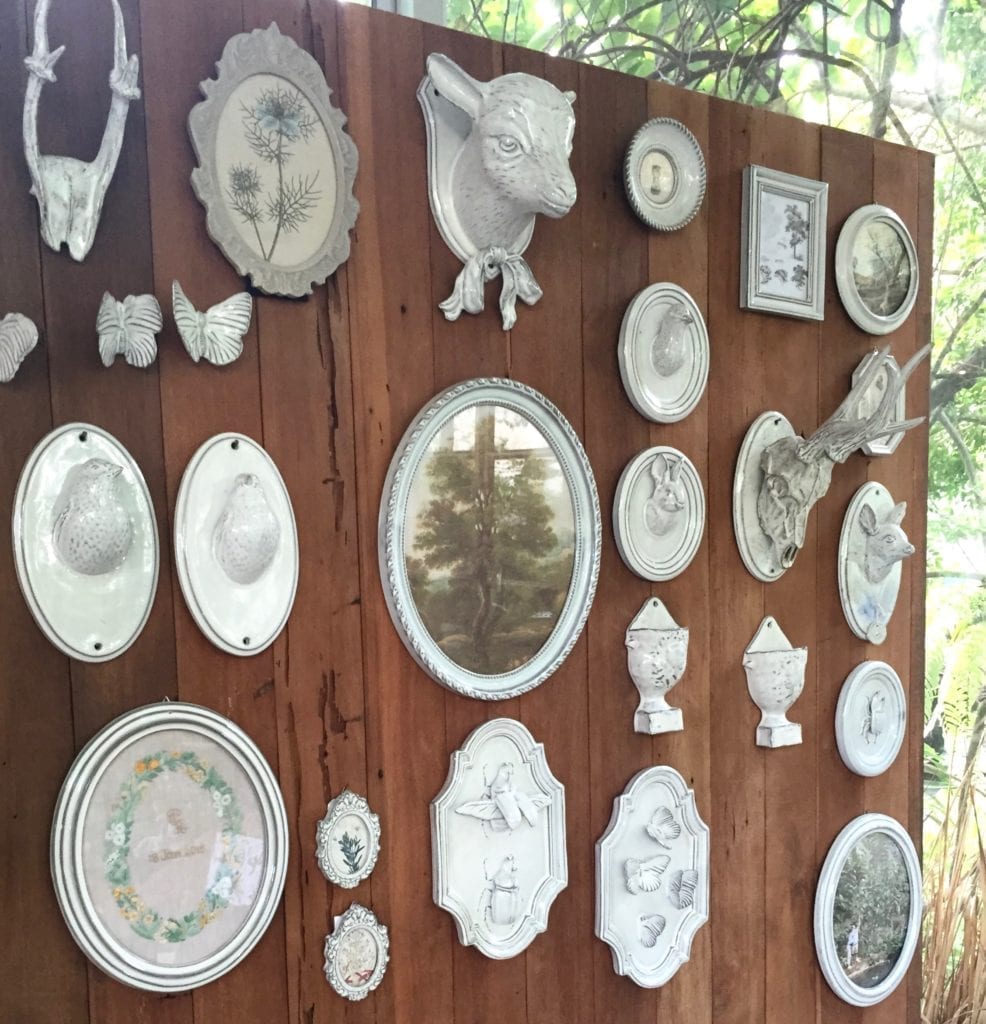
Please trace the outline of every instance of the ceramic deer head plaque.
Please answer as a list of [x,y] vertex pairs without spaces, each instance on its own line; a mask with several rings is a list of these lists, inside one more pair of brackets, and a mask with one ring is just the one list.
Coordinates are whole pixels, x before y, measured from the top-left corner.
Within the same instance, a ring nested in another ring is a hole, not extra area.
[[569,166],[575,124],[574,93],[561,91],[546,81],[524,73],[507,74],[487,82],[478,82],[445,55],[434,53],[427,58],[427,72],[416,94],[424,112],[428,136],[429,192],[433,216],[445,242],[465,265],[459,274],[453,292],[440,306],[447,319],[456,320],[462,312],[477,313],[483,311],[485,283],[502,276],[500,303],[503,328],[508,331],[515,323],[517,297],[532,306],[543,293],[522,255],[530,242],[538,213],[557,219],[569,212],[577,197],[576,185]]
[[56,81],[54,66],[65,51],[64,45],[50,51],[47,30],[47,21],[51,0],[38,0],[35,11],[33,52],[25,61],[29,74],[24,103],[23,131],[26,160],[32,181],[31,193],[36,197],[40,211],[42,238],[56,252],[64,243],[75,261],[83,261],[92,247],[106,193],[115,171],[122,147],[129,104],[140,96],[138,85],[139,61],[135,54],[128,58],[124,23],[118,0],[110,0],[114,16],[114,60],[109,80],[112,99],[101,143],[95,159],[88,163],[73,157],[44,155],[39,152],[37,124],[39,101],[44,84]]
[[[909,377],[931,349],[926,345],[895,373],[882,358],[873,360],[854,382],[845,400],[816,431],[806,438],[796,434],[790,422],[779,412],[764,412],[749,429],[740,450],[734,482],[733,513],[735,536],[744,563],[752,575],[766,583],[775,580],[791,567],[804,544],[808,517],[812,508],[828,491],[834,466],[843,463],[868,442],[910,429],[924,421],[924,416],[899,422],[895,415],[899,394]],[[879,374],[887,374],[887,383],[875,407],[870,401],[862,402]]]

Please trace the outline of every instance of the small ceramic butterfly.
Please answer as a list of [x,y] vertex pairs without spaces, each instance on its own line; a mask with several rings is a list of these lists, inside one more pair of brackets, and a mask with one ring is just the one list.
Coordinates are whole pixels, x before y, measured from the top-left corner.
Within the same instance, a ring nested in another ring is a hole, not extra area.
[[7,383],[12,380],[24,359],[36,346],[38,339],[38,330],[34,323],[24,315],[17,313],[9,313],[0,320],[0,382]]
[[118,355],[122,355],[129,365],[141,368],[149,366],[157,357],[157,345],[155,336],[164,325],[159,303],[153,295],[129,295],[121,302],[107,292],[103,295],[97,318],[96,325],[99,341],[99,353],[104,366],[110,367]]
[[173,284],[173,308],[174,316],[182,341],[191,358],[197,363],[202,358],[216,365],[226,365],[239,357],[243,349],[243,338],[249,328],[252,315],[252,298],[248,292],[240,292],[211,307],[203,314],[190,303],[177,280]]

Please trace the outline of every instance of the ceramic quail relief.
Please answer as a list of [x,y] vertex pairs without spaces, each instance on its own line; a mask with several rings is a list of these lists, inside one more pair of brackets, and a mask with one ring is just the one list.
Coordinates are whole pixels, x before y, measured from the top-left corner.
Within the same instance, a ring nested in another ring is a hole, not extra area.
[[895,608],[901,580],[901,562],[915,552],[902,526],[907,507],[905,502],[895,503],[888,490],[879,483],[869,482],[859,489],[851,501],[844,520],[840,538],[838,561],[839,594],[846,620],[855,635],[874,644],[882,644],[886,638],[888,625]]
[[756,731],[756,745],[771,748],[800,744],[802,740],[801,725],[787,720],[787,712],[801,694],[804,687],[808,651],[806,647],[794,648],[773,616],[768,615],[762,621],[744,654],[743,660],[750,696],[761,712],[761,719]]
[[634,728],[636,732],[650,735],[683,730],[682,710],[668,705],[667,694],[681,679],[686,667],[689,631],[676,623],[660,599],[653,597],[646,600],[628,627],[625,639],[629,673],[640,696],[640,702],[634,716]]
[[249,275],[254,286],[269,294],[300,296],[310,294],[313,284],[321,284],[349,257],[350,237],[360,207],[352,194],[358,161],[356,146],[343,128],[347,118],[331,104],[331,93],[318,62],[273,24],[229,39],[216,66],[218,77],[199,83],[204,99],[189,112],[189,131],[199,165],[191,173],[194,192],[207,210],[207,231],[240,274]]
[[113,64],[109,77],[110,107],[97,155],[89,164],[73,157],[45,155],[40,152],[37,125],[41,93],[44,85],[56,81],[54,67],[67,48],[63,45],[50,50],[47,24],[51,0],[37,0],[34,21],[34,47],[31,55],[24,60],[29,73],[24,102],[23,131],[25,154],[32,183],[31,193],[38,202],[42,237],[47,245],[58,252],[64,243],[75,261],[83,261],[93,245],[106,193],[114,174],[123,144],[125,128],[130,103],[141,96],[138,86],[139,60],[135,53],[128,58],[124,22],[118,0],[110,0],[114,19]]
[[705,500],[702,484],[694,465],[681,451],[665,446],[655,446],[635,456],[624,469],[616,489],[613,518],[615,537],[618,549],[626,565],[642,578],[654,581],[668,581],[683,572],[694,558],[702,539],[705,523]]
[[371,811],[365,798],[347,788],[329,803],[325,817],[318,823],[316,831],[316,857],[323,875],[330,881],[344,888],[352,888],[371,875],[379,854],[381,830],[379,816]]
[[485,284],[501,276],[500,310],[504,331],[515,323],[517,298],[532,306],[543,293],[523,255],[531,239],[538,213],[555,219],[567,214],[576,201],[576,184],[569,167],[575,124],[574,93],[560,91],[545,80],[523,73],[506,74],[486,83],[475,80],[447,56],[433,52],[427,59],[427,71],[417,91],[427,129],[429,194],[433,216],[444,241],[465,266],[457,278],[451,296],[439,305],[447,319],[456,320],[463,312],[480,313],[485,305]]
[[667,766],[655,766],[637,773],[614,803],[610,823],[596,845],[596,935],[611,946],[615,973],[628,976],[641,987],[654,988],[665,984],[689,958],[692,938],[709,916],[709,830],[697,813],[694,794],[677,771]]
[[689,294],[677,286],[669,283],[658,283],[645,288],[631,302],[624,315],[619,339],[619,361],[624,388],[637,411],[650,420],[666,423],[681,420],[695,408],[705,390],[709,368],[709,346],[708,333],[700,310]]
[[899,753],[906,731],[907,701],[902,682],[894,669],[882,661],[865,661],[852,670],[847,678],[840,693],[835,720],[837,745],[843,761],[850,770],[861,776],[872,777],[881,774],[891,766]]
[[24,465],[15,495],[12,529],[18,582],[35,620],[48,639],[65,654],[82,661],[101,662],[117,657],[136,640],[150,613],[158,578],[158,535],[150,496],[138,466],[120,442],[97,426],[75,423],[55,429],[38,444]]
[[434,902],[454,916],[461,944],[475,946],[485,955],[499,960],[522,952],[547,925],[549,909],[558,893],[568,884],[564,789],[548,768],[543,747],[519,721],[500,717],[475,729],[461,749],[453,753],[446,783],[431,805],[433,884]]
[[19,313],[8,313],[0,321],[0,383],[8,383],[12,381],[24,360],[36,346],[38,341],[38,331],[36,325],[27,317]]
[[261,447],[244,435],[229,433],[209,438],[194,455],[183,473],[176,504],[174,534],[176,564],[183,596],[196,623],[210,641],[226,652],[248,657],[267,648],[281,632],[291,612],[298,580],[298,545],[294,515],[285,485],[274,463]]

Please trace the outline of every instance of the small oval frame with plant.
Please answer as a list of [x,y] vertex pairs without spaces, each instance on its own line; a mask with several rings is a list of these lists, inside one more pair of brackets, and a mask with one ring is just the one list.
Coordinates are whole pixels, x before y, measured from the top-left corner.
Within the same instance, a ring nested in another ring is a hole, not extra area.
[[329,803],[325,817],[316,826],[316,855],[320,869],[328,880],[344,888],[354,888],[371,874],[379,856],[381,828],[378,815],[371,811],[366,799],[347,788]]

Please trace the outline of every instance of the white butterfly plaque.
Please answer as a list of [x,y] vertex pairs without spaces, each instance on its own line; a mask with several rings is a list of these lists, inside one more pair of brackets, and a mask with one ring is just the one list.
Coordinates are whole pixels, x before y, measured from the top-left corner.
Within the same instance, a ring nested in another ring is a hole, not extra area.
[[180,337],[188,353],[196,363],[203,359],[215,365],[226,365],[236,360],[243,352],[243,339],[249,329],[252,317],[253,300],[248,292],[240,292],[211,307],[204,313],[198,311],[187,298],[179,282],[175,280],[172,287],[173,310]]
[[699,927],[707,920],[709,896],[709,831],[696,810],[694,795],[678,772],[667,766],[656,766],[639,772],[615,802],[609,826],[596,845],[596,935],[611,946],[616,974],[627,975],[641,987],[653,988],[665,984],[689,957],[691,943]]
[[8,383],[13,380],[22,362],[38,343],[38,331],[36,325],[27,317],[19,313],[9,313],[0,320],[0,383]]
[[154,362],[157,356],[156,334],[161,331],[163,324],[161,308],[156,298],[152,294],[129,295],[122,301],[117,300],[109,293],[105,291],[100,306],[96,323],[100,357],[104,366],[111,367],[117,356],[123,356],[127,364],[140,368],[146,368]]

